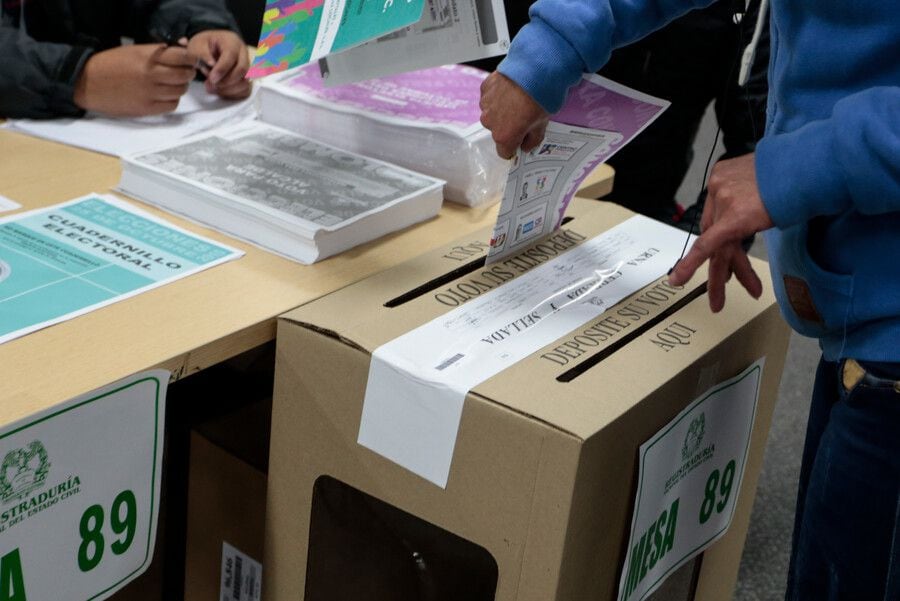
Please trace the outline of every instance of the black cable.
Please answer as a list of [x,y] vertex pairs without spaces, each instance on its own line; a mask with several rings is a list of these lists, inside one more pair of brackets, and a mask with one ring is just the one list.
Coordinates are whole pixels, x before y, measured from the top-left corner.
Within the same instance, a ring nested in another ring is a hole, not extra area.
[[[749,71],[747,83],[744,87],[744,95],[754,141],[754,148],[760,137],[756,125],[755,114],[751,101],[750,92],[750,86],[753,74],[753,64],[757,60],[755,55],[748,66]],[[739,40],[742,54],[746,45],[744,37],[744,25],[742,20],[739,30]],[[760,19],[761,2],[756,0],[756,19]],[[749,14],[749,10],[744,18]]]
[[[679,258],[669,271],[669,275],[685,256],[691,238],[694,234],[694,230],[698,225],[704,211],[707,195],[702,193],[707,187],[709,171],[722,130],[720,121],[717,117],[717,128],[701,179],[701,189],[702,199],[696,202],[699,206],[693,218]],[[735,68],[740,62],[745,48],[743,20],[750,11],[743,13],[743,17],[738,24],[739,42],[737,53],[729,69],[722,94],[723,95],[722,116],[726,115],[728,111],[728,99],[727,88],[734,75]],[[744,86],[745,97],[752,130],[755,142],[757,138],[757,132],[751,104],[748,86]],[[741,0],[733,0],[736,6],[741,5]],[[735,15],[742,13],[740,10],[736,10]]]
[[[677,265],[684,257],[686,253],[688,245],[696,227],[705,207],[706,195],[704,195],[702,200],[698,202],[699,208],[691,222],[690,228],[678,261],[674,264]],[[722,129],[718,124],[716,132],[706,163],[701,179],[701,191],[705,188],[709,171]]]

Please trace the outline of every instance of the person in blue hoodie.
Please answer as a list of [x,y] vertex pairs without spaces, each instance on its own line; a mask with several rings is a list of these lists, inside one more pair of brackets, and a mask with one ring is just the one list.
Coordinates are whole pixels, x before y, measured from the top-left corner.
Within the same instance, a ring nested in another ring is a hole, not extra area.
[[[715,313],[725,305],[725,283],[734,275],[754,298],[763,288],[739,242],[749,235],[765,230],[774,289],[785,318],[799,333],[819,339],[823,354],[817,373],[801,472],[787,600],[900,600],[900,11],[896,0],[771,0],[771,38],[770,87],[766,133],[753,154],[717,163],[710,177],[708,201],[701,221],[702,235],[670,276],[672,284],[683,284],[709,259],[709,302]],[[710,4],[710,0],[539,0],[530,10],[530,21],[513,40],[508,56],[482,87],[482,122],[493,134],[499,155],[509,158],[520,146],[529,150],[541,140],[549,114],[559,110],[569,87],[607,62],[612,50],[642,37],[689,10]]]

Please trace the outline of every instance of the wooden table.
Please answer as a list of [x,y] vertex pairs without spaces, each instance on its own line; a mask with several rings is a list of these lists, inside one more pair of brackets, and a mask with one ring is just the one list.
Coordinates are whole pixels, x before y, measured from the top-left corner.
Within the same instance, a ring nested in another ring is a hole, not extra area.
[[[244,250],[245,257],[0,345],[0,424],[6,424],[134,373],[156,367],[172,370],[174,379],[184,377],[274,339],[277,316],[325,294],[444,243],[493,225],[498,207],[472,208],[446,203],[438,217],[311,266],[300,265],[143,204],[133,201],[144,209],[182,227]],[[47,206],[93,192],[106,193],[117,183],[121,172],[118,159],[6,131],[0,129],[0,193],[24,205],[22,210]],[[595,198],[610,192],[613,171],[604,165],[585,184]]]

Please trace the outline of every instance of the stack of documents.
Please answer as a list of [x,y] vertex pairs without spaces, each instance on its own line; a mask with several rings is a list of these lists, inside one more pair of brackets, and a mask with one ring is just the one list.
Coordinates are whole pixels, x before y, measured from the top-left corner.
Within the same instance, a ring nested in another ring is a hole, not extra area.
[[441,208],[443,181],[357,154],[352,154],[269,125],[250,121],[225,127],[153,151],[124,158],[120,189],[133,197],[223,231],[300,262],[308,264],[435,216]]
[[469,67],[453,65],[390,76],[333,88],[325,88],[316,65],[308,65],[282,75],[266,78],[259,92],[260,119],[346,150],[378,158],[447,181],[446,198],[454,202],[474,206],[498,201],[502,195],[510,164],[498,157],[490,134],[480,123],[480,86],[488,73]]

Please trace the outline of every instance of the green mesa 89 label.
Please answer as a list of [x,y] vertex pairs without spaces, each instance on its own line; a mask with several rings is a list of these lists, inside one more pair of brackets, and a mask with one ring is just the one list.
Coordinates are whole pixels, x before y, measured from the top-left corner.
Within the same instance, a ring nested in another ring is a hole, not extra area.
[[622,565],[618,601],[642,601],[653,593],[669,575],[724,535],[731,523],[735,511],[758,403],[764,360],[760,359],[740,374],[712,388],[696,399],[640,448],[638,482],[627,553]]
[[165,398],[169,373],[158,370],[136,376],[72,400],[0,430],[0,568],[0,601],[81,601],[105,599],[143,572],[152,556],[157,521]]

